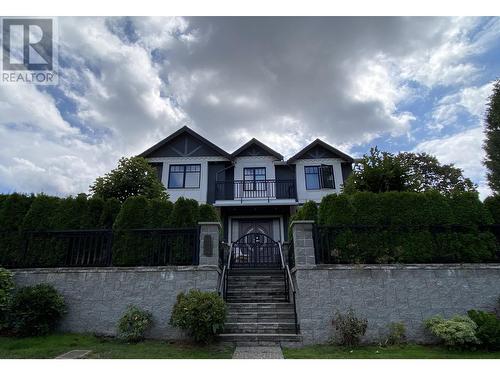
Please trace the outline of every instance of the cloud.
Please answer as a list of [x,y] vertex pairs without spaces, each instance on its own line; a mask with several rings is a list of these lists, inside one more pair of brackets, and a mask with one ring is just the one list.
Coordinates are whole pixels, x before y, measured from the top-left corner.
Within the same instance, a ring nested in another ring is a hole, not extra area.
[[[460,95],[437,102],[435,125],[459,121],[462,109],[476,116],[481,111],[479,98],[487,89],[480,79],[483,69],[473,58],[490,50],[498,41],[499,22],[495,19],[414,17],[257,18],[207,17],[183,18],[77,18],[59,19],[60,85],[46,90],[35,86],[0,88],[0,184],[2,188],[26,191],[43,191],[62,195],[84,191],[94,178],[113,167],[119,156],[136,154],[186,124],[230,152],[252,137],[257,137],[286,156],[292,155],[311,140],[319,137],[347,152],[358,146],[367,147],[370,143],[403,138],[409,145],[421,118],[411,105],[436,88],[444,92],[441,96]],[[470,88],[459,92],[461,86]]]
[[443,163],[452,163],[463,170],[465,176],[470,178],[477,182],[480,195],[483,199],[491,193],[486,181],[485,174],[486,170],[482,162],[484,159],[485,154],[482,147],[484,140],[484,129],[480,126],[478,126],[453,135],[440,138],[437,138],[419,143],[414,150],[416,152],[425,152],[434,155]]
[[445,96],[439,100],[432,113],[432,121],[429,127],[433,129],[441,130],[446,127],[463,125],[460,120],[463,114],[473,118],[476,123],[482,120],[484,116],[488,99],[492,92],[493,82],[490,82],[481,86],[474,86],[462,88],[458,92]]

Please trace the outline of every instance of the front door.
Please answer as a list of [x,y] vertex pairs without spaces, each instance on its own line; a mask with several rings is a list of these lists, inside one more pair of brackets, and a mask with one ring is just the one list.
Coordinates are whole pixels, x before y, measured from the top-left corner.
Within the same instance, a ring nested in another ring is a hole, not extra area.
[[266,235],[272,238],[273,236],[273,221],[268,219],[257,219],[253,220],[239,220],[239,237],[252,233],[257,233]]
[[239,239],[233,245],[233,253],[231,267],[258,267],[279,268],[281,260],[278,243],[272,239],[273,231],[273,220],[265,219],[256,219],[252,220],[243,220],[239,221]]

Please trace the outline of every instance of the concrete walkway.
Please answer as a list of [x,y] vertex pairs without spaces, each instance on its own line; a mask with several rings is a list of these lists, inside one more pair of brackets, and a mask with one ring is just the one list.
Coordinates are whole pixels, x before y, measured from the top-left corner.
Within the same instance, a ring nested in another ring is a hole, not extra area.
[[233,354],[233,359],[284,359],[282,351],[280,346],[237,346]]

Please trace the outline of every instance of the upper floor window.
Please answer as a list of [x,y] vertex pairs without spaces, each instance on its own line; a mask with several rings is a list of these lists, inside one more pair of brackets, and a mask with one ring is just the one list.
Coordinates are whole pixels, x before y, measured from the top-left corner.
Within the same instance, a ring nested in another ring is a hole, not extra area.
[[156,175],[160,182],[161,180],[162,182],[162,175],[163,167],[163,163],[159,163],[154,162],[150,163],[148,163],[152,166],[156,173]]
[[244,191],[266,191],[266,182],[265,184],[266,176],[266,168],[262,167],[253,167],[251,168],[244,168],[244,174],[243,178],[244,182]]
[[169,173],[168,188],[200,188],[200,184],[201,164],[190,164],[188,165],[170,165],[169,169]]
[[333,166],[329,165],[321,165],[317,166],[304,166],[306,190],[335,189],[335,184],[333,172]]

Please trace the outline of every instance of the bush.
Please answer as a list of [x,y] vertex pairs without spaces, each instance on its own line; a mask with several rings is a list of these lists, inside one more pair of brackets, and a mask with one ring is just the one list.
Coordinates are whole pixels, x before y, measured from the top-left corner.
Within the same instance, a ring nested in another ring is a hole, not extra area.
[[67,310],[63,297],[59,294],[55,288],[47,284],[37,284],[39,285],[24,287],[18,290],[14,295],[11,309],[13,317],[12,325],[16,333],[21,336],[30,336],[45,335],[53,331]]
[[219,216],[218,216],[217,212],[213,206],[208,204],[203,204],[199,206],[199,221],[202,222],[219,222],[220,220]]
[[466,314],[477,324],[476,335],[480,341],[482,346],[490,350],[500,350],[500,319],[493,313],[485,312],[483,311],[471,310]]
[[199,211],[198,202],[193,199],[187,199],[183,197],[179,197],[175,202],[170,216],[169,222],[171,227],[178,228],[195,227],[199,221]]
[[10,307],[11,303],[12,295],[14,289],[14,285],[12,273],[6,269],[0,268],[0,332],[8,327]]
[[[484,207],[475,193],[456,194],[448,197],[435,192],[418,193],[404,192],[393,192],[379,193],[362,192],[353,194],[329,195],[323,198],[319,207],[318,224],[324,226],[338,226],[331,229],[333,235],[326,237],[321,236],[319,240],[325,253],[335,254],[331,258],[340,263],[358,262],[363,263],[374,263],[481,262],[495,260],[497,244],[494,234],[482,229],[481,225],[491,223],[491,215]],[[462,227],[454,227],[450,224],[458,224]]]
[[487,197],[484,201],[484,204],[485,208],[489,211],[493,221],[496,224],[500,224],[500,195],[493,195],[495,196],[491,196]]
[[437,338],[445,345],[449,347],[466,348],[476,345],[480,343],[476,335],[477,324],[467,316],[457,315],[446,321],[442,316],[437,316],[424,321],[425,327]]
[[312,220],[316,222],[318,219],[318,206],[316,202],[312,201],[307,201],[302,205],[304,206],[300,207],[293,217],[291,221],[298,220]]
[[391,323],[389,326],[389,333],[386,339],[386,345],[400,345],[406,342],[406,328],[403,322],[397,322],[395,323]]
[[121,208],[121,204],[119,200],[115,198],[111,198],[104,201],[104,205],[99,221],[99,227],[105,229],[110,229],[112,228],[116,218],[119,213]]
[[5,197],[0,208],[0,266],[17,267],[22,258],[22,236],[20,232],[23,220],[31,205],[34,197],[15,193]]
[[367,319],[361,318],[356,317],[354,310],[351,307],[346,314],[336,313],[335,317],[332,322],[338,335],[338,337],[340,344],[346,346],[350,347],[357,346],[361,339],[361,337],[365,335],[367,328]]
[[216,292],[206,292],[192,289],[186,295],[182,292],[177,296],[177,300],[173,308],[170,323],[172,326],[187,330],[190,336],[197,342],[207,343],[212,341],[218,333],[222,332],[226,317],[227,309],[224,301]]
[[138,342],[144,340],[146,331],[151,327],[153,323],[152,315],[149,311],[142,310],[135,306],[129,306],[124,314],[120,319],[118,323],[118,338],[128,342]]

